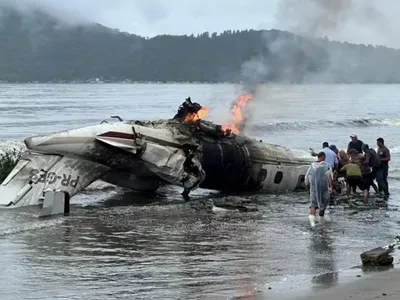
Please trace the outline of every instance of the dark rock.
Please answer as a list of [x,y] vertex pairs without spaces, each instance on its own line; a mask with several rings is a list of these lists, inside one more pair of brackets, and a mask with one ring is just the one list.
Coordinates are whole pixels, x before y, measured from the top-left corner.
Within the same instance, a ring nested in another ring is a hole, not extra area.
[[382,293],[382,296],[387,296],[387,294],[386,293]]
[[363,265],[382,266],[392,265],[394,259],[390,254],[391,250],[389,249],[385,249],[381,247],[380,247],[364,252],[360,255]]
[[357,275],[356,277],[361,277],[361,275]]

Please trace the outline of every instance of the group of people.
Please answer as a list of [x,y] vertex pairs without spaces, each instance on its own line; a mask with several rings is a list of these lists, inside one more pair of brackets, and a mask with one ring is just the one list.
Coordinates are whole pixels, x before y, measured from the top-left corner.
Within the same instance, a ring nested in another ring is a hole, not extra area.
[[[376,140],[377,147],[376,151],[368,145],[359,140],[356,134],[352,134],[346,151],[337,149],[336,145],[330,145],[326,142],[323,143],[322,151],[312,154],[317,156],[317,161],[312,163],[307,172],[305,178],[305,183],[310,194],[310,213],[309,218],[311,226],[315,226],[316,214],[318,209],[320,221],[324,221],[325,217],[325,210],[329,204],[330,196],[334,187],[334,183],[341,177],[345,178],[347,189],[347,194],[356,193],[357,186],[363,193],[364,201],[368,203],[369,191],[371,186],[379,194],[383,192],[385,201],[389,196],[389,188],[387,179],[390,159],[390,150],[385,146],[383,137]],[[377,184],[373,181],[376,180]]]

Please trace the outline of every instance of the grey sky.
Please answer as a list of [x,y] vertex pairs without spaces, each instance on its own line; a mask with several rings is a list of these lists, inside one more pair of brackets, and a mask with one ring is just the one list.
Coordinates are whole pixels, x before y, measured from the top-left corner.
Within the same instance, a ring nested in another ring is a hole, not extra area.
[[[346,8],[340,7],[340,11],[323,10],[317,5],[324,6],[332,0],[65,0],[0,0],[3,4],[7,3],[22,8],[37,6],[45,9],[53,14],[65,19],[94,21],[110,27],[144,36],[152,36],[163,33],[170,34],[194,34],[205,31],[218,32],[229,29],[287,29],[291,31],[301,31],[310,35],[327,36],[333,39],[346,40],[350,42],[372,44],[384,44],[389,46],[400,47],[400,40],[397,33],[400,23],[400,0],[333,0],[335,3],[346,3]],[[325,27],[327,19],[332,23]]]

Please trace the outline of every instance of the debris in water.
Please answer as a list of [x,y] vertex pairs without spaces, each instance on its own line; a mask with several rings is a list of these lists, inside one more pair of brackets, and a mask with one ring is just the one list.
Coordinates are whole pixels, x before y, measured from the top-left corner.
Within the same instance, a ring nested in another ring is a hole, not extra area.
[[201,200],[197,202],[192,204],[192,207],[197,210],[204,210],[209,212],[226,211],[252,212],[259,210],[254,203],[250,200],[244,199],[239,199],[232,197],[225,197],[218,199],[213,199]]
[[356,195],[346,196],[348,195],[337,195],[339,196],[335,196],[333,200],[331,200],[331,205],[337,205],[344,206],[345,209],[352,209],[357,210],[351,213],[354,214],[359,213],[356,211],[375,209],[383,208],[387,208],[388,204],[387,202],[380,198],[376,197],[370,197],[367,203],[363,201],[363,200],[362,196]]

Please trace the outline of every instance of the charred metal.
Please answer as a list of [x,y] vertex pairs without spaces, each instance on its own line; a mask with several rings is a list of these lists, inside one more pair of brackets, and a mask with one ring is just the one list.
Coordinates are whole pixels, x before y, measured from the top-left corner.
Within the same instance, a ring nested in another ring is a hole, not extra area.
[[[162,184],[170,184],[182,187],[184,196],[188,196],[189,192],[197,188],[201,188],[233,192],[265,190],[272,192],[281,192],[304,189],[304,175],[313,159],[312,155],[300,156],[290,149],[276,145],[263,142],[233,133],[229,126],[223,126],[207,121],[202,118],[208,109],[193,101],[188,97],[173,118],[168,120],[148,121],[128,121],[115,116],[119,121],[114,123],[104,122],[96,125],[64,131],[44,136],[38,136],[24,139],[28,150],[21,158],[17,165],[0,186],[0,206],[12,207],[38,204],[38,198],[44,194],[44,190],[61,190],[71,198],[94,181],[101,180],[123,187],[140,191],[154,191]],[[38,169],[41,176],[36,176]]]

